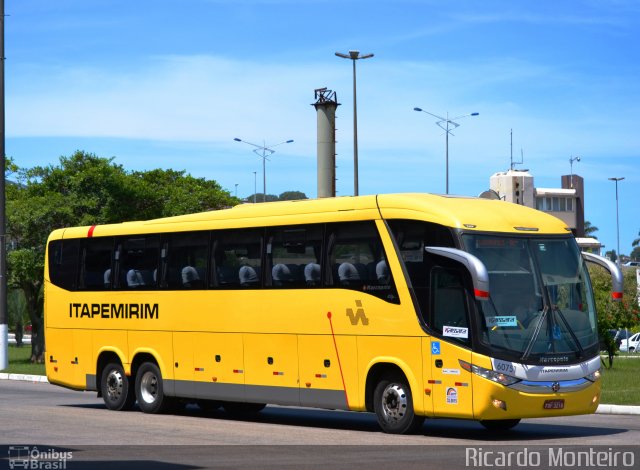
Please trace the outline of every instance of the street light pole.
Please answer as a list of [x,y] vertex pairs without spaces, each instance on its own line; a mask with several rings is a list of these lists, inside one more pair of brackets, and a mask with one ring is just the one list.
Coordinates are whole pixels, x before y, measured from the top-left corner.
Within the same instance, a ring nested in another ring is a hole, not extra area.
[[252,202],[256,203],[257,193],[257,172],[255,171],[253,172],[254,176],[254,195],[253,197],[254,201]]
[[273,145],[267,146],[266,144],[260,145],[249,142],[243,140],[238,138],[234,138],[234,141],[244,143],[256,148],[252,151],[257,155],[261,157],[263,161],[263,202],[266,202],[266,163],[267,157],[272,155],[276,151],[271,148],[281,145],[294,142],[294,140],[287,140]]
[[[447,111],[447,117],[441,117],[418,107],[414,107],[414,111],[423,112],[439,119],[436,124],[445,131],[446,138],[445,141],[446,148],[445,153],[446,175],[446,194],[449,194],[449,134],[453,135],[451,131],[461,125],[454,121],[467,117],[474,116],[478,116],[479,112],[476,112],[458,116],[450,119]],[[450,130],[450,125],[454,127]]]
[[356,61],[362,59],[374,57],[374,54],[370,53],[371,54],[360,55],[359,51],[355,50],[350,50],[348,54],[336,52],[335,55],[339,57],[352,60],[353,68],[353,114],[354,118],[353,123],[354,149],[354,196],[359,196],[358,162],[358,149],[357,126],[357,106],[356,83]]
[[620,249],[619,226],[619,215],[618,192],[618,182],[624,180],[626,177],[613,177],[608,179],[615,182],[616,202],[616,216],[617,238],[617,251],[616,264],[620,267]]

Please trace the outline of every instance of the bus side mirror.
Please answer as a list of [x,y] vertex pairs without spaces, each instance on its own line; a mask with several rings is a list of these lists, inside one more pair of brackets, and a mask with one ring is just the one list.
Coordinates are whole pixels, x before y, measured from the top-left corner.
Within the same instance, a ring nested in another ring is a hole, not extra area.
[[582,252],[582,255],[585,261],[600,265],[610,273],[612,280],[612,289],[611,296],[614,301],[621,301],[623,296],[623,276],[621,271],[616,264],[604,257],[587,252]]
[[429,253],[445,257],[464,265],[471,276],[474,289],[475,299],[485,301],[489,299],[490,292],[489,287],[489,277],[488,272],[484,264],[480,259],[469,253],[455,248],[437,247],[425,247],[425,251]]

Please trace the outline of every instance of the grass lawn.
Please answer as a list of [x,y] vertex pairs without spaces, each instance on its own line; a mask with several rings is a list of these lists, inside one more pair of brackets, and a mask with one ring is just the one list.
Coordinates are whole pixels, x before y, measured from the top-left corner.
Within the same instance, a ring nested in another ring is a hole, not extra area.
[[640,405],[640,354],[631,355],[632,357],[625,353],[620,353],[615,357],[612,369],[602,368],[602,392],[600,402],[606,404],[631,405]]
[[31,356],[31,344],[26,344],[19,348],[14,345],[10,344],[8,348],[8,355],[9,365],[8,369],[1,371],[7,373],[27,374],[34,375],[45,375],[45,364],[32,364],[30,360]]
[[[640,354],[635,354],[635,357],[627,358],[628,354],[620,353],[614,360],[614,365],[612,369],[602,368],[602,389],[601,404],[635,405],[640,406]],[[19,349],[15,345],[9,345],[9,368],[1,372],[40,375],[45,375],[45,364],[34,364],[30,363],[31,345],[25,345]]]

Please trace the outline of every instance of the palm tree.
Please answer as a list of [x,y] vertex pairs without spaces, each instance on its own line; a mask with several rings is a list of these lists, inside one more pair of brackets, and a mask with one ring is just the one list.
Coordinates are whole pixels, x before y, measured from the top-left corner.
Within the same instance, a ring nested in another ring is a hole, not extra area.
[[585,237],[587,237],[598,238],[593,234],[599,230],[598,227],[592,225],[590,221],[586,220],[584,222],[584,229]]
[[632,246],[635,246],[633,247],[640,245],[640,230],[638,233],[639,238],[637,238],[632,242]]

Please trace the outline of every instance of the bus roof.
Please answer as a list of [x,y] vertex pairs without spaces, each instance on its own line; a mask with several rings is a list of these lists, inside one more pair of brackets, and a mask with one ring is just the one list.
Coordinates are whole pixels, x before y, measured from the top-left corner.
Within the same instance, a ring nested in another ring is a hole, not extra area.
[[454,228],[489,232],[520,233],[528,231],[544,234],[567,234],[569,230],[564,222],[548,214],[523,206],[502,201],[468,197],[435,195],[422,193],[403,193],[348,197],[344,197],[248,204],[241,204],[232,208],[157,219],[87,227],[79,227],[55,230],[49,238],[78,238],[90,236],[100,236],[234,228],[380,219],[381,215],[386,219],[411,219],[432,222]]

